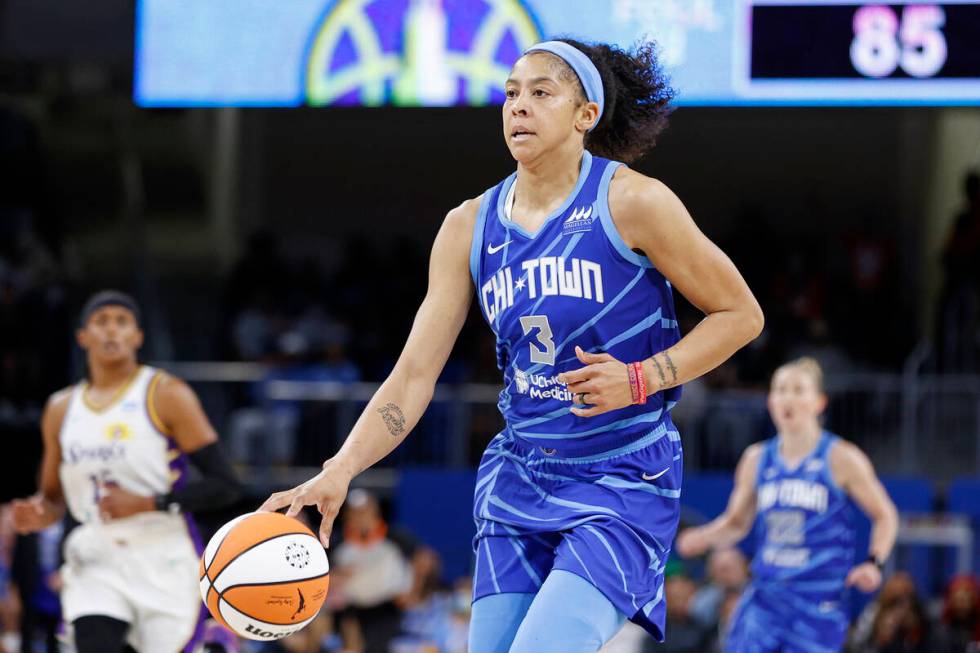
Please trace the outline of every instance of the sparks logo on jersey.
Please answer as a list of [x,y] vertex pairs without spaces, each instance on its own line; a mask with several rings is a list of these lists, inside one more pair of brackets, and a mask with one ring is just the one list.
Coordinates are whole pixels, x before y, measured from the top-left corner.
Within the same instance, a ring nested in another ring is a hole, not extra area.
[[132,434],[130,428],[124,423],[112,423],[106,427],[106,439],[113,441],[121,441],[130,439]]
[[604,304],[604,296],[601,266],[597,263],[583,259],[550,256],[526,260],[521,265],[522,274],[515,280],[510,266],[502,268],[481,287],[481,299],[489,321],[494,322],[503,311],[513,306],[516,296],[526,291],[528,299],[533,300],[540,296],[561,296],[581,298]]
[[595,219],[593,216],[593,206],[583,206],[573,210],[569,218],[566,219],[563,224],[563,234],[566,235],[590,230]]
[[560,401],[571,402],[573,398],[572,392],[568,391],[566,385],[558,380],[557,376],[548,376],[529,373],[514,366],[514,380],[518,394],[526,394],[535,399],[555,399]]

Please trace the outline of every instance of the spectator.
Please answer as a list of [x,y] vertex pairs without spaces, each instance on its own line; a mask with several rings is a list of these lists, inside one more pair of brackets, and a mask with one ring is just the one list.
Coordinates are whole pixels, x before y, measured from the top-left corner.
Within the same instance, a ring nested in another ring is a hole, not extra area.
[[942,612],[942,620],[951,644],[959,651],[964,651],[972,643],[980,643],[980,588],[975,578],[967,575],[961,575],[953,578],[948,586]]
[[917,596],[913,596],[883,607],[878,611],[873,628],[870,646],[861,649],[866,653],[954,653],[942,633],[931,621]]
[[332,555],[331,588],[327,601],[329,609],[339,610],[340,628],[348,647],[353,648],[347,640],[358,636],[351,633],[353,624],[358,625],[359,637],[363,639],[363,653],[388,653],[389,644],[398,634],[401,628],[401,612],[394,600],[409,591],[412,586],[412,573],[410,565],[398,547],[388,536],[388,525],[382,517],[377,499],[365,490],[355,489],[348,496],[344,510],[344,539]]
[[727,596],[740,594],[748,579],[748,565],[744,554],[735,547],[715,549],[710,553],[707,564],[708,582],[696,591],[691,600],[690,614],[703,625],[713,627],[719,623],[722,606]]
[[731,619],[737,606],[741,596],[741,591],[727,591],[719,608],[719,615],[716,634],[717,639],[714,643],[713,651],[717,653],[723,653],[724,649],[724,644],[727,638]]
[[875,601],[868,604],[858,617],[852,628],[848,643],[847,650],[854,652],[865,651],[872,643],[873,632],[876,624],[879,620],[879,614],[890,607],[916,598],[916,588],[911,575],[903,571],[897,571],[885,580]]
[[402,624],[403,635],[392,649],[406,653],[466,653],[468,610],[472,593],[469,583],[457,587],[451,593],[441,583],[442,567],[438,554],[428,546],[418,546],[412,558],[414,580],[412,590],[398,598],[399,605],[405,612]]
[[665,596],[667,614],[666,625],[666,642],[659,646],[649,637],[646,651],[663,651],[667,653],[701,653],[709,649],[712,633],[710,627],[706,626],[691,614],[691,603],[697,589],[696,583],[683,572],[674,572],[665,579]]
[[939,363],[944,371],[965,372],[975,371],[978,363],[975,339],[980,317],[980,298],[977,293],[980,288],[980,174],[973,170],[964,179],[965,203],[963,211],[955,218],[953,227],[943,251],[941,261],[945,277],[941,294],[937,333],[940,359]]

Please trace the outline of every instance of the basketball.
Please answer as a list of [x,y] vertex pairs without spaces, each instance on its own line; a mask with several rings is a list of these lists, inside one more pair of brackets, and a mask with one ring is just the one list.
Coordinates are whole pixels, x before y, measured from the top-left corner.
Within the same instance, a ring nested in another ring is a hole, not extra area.
[[324,548],[314,534],[300,521],[276,512],[258,512],[239,516],[221,527],[210,540],[200,562],[199,576],[201,597],[213,617],[220,623],[242,637],[262,641],[270,641],[284,637],[303,628],[315,618],[325,600],[329,583],[329,566]]

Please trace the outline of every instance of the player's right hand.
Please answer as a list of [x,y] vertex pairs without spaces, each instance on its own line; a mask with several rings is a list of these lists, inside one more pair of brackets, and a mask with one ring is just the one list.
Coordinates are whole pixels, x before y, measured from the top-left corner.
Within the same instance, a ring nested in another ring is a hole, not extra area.
[[681,557],[688,558],[699,556],[704,554],[710,548],[711,544],[705,536],[702,530],[698,528],[689,528],[681,532],[677,537],[675,545],[676,550]]
[[321,472],[308,481],[290,490],[274,493],[260,506],[259,511],[277,511],[287,507],[286,516],[296,516],[306,505],[315,505],[322,515],[319,536],[324,547],[329,548],[329,540],[333,524],[346,497],[352,476],[331,460],[327,460]]
[[59,516],[51,506],[49,501],[39,494],[23,499],[16,499],[12,501],[12,519],[14,527],[18,534],[28,534],[43,530],[57,521]]

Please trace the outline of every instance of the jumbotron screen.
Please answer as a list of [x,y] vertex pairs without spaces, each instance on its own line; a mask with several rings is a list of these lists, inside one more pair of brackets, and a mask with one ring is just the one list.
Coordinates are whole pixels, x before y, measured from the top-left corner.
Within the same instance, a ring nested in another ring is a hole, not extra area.
[[512,64],[531,43],[561,35],[628,46],[643,37],[656,40],[681,105],[943,104],[980,105],[980,0],[875,3],[833,0],[289,0],[138,0],[134,96],[140,106],[303,106],[356,105],[440,106],[497,104],[503,100],[503,83]]

